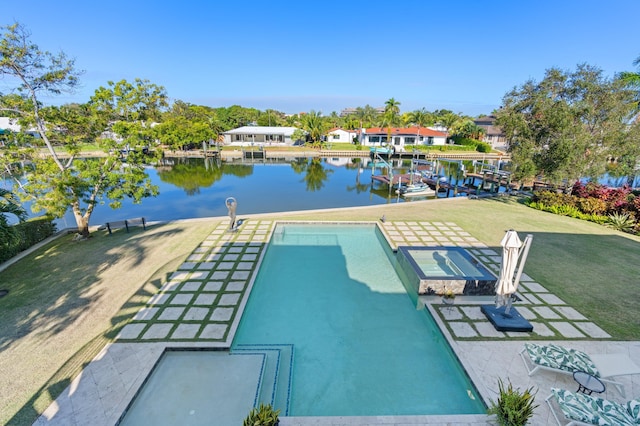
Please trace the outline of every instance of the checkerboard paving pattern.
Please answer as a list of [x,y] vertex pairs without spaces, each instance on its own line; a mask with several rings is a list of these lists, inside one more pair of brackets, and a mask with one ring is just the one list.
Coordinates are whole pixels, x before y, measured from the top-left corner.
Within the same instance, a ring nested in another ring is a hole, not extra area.
[[160,289],[120,332],[117,341],[164,341],[177,342],[182,341],[223,342],[228,339],[231,325],[239,313],[240,304],[248,295],[248,286],[253,276],[257,271],[257,264],[266,246],[266,242],[273,225],[273,221],[247,221],[241,225],[239,230],[233,233],[228,231],[228,223],[219,223],[215,228],[175,271],[168,276],[166,282]]
[[[228,223],[222,221],[167,279],[163,286],[119,333],[118,341],[219,342],[230,341],[231,324],[241,312],[239,308],[248,295],[248,284],[257,272],[257,265],[266,246],[275,222],[266,220],[251,220],[243,223],[237,232],[228,232]],[[458,298],[453,306],[431,302],[454,338],[459,340],[476,339],[488,340],[511,338],[558,339],[606,339],[610,337],[606,332],[524,273],[517,293],[520,299],[515,305],[520,313],[535,326],[533,333],[503,332],[497,331],[482,314],[478,303],[465,302],[463,298]],[[463,246],[498,276],[502,256],[453,222],[380,222],[381,228],[393,250],[400,246]]]

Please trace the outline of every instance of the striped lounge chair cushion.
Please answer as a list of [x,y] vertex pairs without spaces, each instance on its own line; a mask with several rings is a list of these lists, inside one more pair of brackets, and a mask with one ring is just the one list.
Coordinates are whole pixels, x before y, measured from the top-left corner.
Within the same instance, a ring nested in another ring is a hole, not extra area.
[[638,424],[628,411],[627,406],[600,398],[590,396],[579,393],[573,393],[569,391],[560,389],[552,388],[552,393],[555,397],[558,404],[565,416],[570,419],[579,421],[590,424],[601,426],[634,426]]
[[529,343],[525,343],[526,350],[533,363],[551,368],[564,370],[569,372],[580,371],[586,372],[596,377],[600,377],[598,370],[586,353],[572,349],[568,349],[554,344],[540,345]]

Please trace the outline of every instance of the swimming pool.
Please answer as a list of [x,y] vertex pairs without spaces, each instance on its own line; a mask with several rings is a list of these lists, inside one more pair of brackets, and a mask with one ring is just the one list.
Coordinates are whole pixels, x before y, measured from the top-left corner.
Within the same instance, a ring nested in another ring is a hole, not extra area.
[[441,414],[477,414],[486,412],[486,408],[427,310],[417,310],[394,269],[395,258],[375,225],[311,225],[286,224],[277,226],[260,268],[232,347],[232,353],[259,348],[285,348],[286,352],[277,352],[284,360],[284,377],[272,400],[285,416],[373,416]]

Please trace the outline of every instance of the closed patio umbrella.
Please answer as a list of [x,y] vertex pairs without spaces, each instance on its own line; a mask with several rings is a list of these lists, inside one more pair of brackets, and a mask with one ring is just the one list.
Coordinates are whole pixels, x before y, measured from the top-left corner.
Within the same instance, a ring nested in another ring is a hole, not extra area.
[[500,243],[503,248],[501,268],[499,278],[496,284],[496,307],[505,306],[505,314],[508,314],[511,307],[511,295],[515,293],[517,289],[518,283],[514,278],[515,269],[518,263],[519,251],[523,244],[518,235],[514,230],[508,230]]

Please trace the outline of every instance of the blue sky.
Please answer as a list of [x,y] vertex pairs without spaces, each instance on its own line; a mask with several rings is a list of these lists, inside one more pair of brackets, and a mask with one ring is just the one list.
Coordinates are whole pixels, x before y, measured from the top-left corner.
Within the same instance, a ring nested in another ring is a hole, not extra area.
[[[504,93],[530,79],[541,80],[549,67],[573,70],[579,62],[597,66],[609,77],[620,71],[634,71],[633,60],[640,56],[640,34],[638,30],[640,0],[438,1],[362,1],[358,0],[296,1],[127,1],[26,0],[4,2],[0,8],[0,26],[20,22],[32,32],[32,41],[50,52],[62,51],[76,59],[77,68],[85,71],[80,89],[73,95],[44,99],[46,103],[87,102],[94,90],[112,80],[143,78],[165,87],[171,99],[215,107],[237,105],[295,113],[315,110],[327,115],[347,107],[382,106],[391,96],[401,103],[400,111],[447,109],[471,115],[489,113],[500,106]],[[7,82],[0,80],[0,92],[7,92]]]

